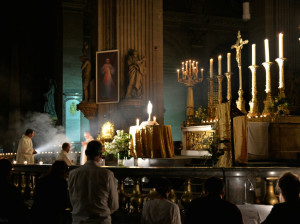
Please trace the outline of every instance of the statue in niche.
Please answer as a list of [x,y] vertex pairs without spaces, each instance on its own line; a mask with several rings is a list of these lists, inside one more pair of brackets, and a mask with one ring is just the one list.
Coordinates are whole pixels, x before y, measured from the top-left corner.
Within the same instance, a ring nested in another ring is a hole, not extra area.
[[139,98],[141,97],[143,89],[142,84],[142,78],[145,72],[145,57],[140,58],[136,50],[130,50],[128,57],[127,64],[128,62],[128,72],[129,82],[125,98],[135,98],[133,97]]
[[56,83],[54,79],[49,79],[49,83],[48,90],[45,94],[44,92],[44,97],[45,101],[44,106],[44,112],[49,114],[50,115],[52,119],[57,119],[57,114],[55,109],[55,105],[54,96],[56,88]]
[[91,79],[91,63],[89,59],[87,57],[87,52],[88,46],[86,42],[86,40],[83,44],[83,47],[82,51],[83,55],[80,58],[81,63],[82,61],[81,71],[82,69],[82,78],[83,96],[83,100],[81,101],[88,101],[89,99],[89,90]]

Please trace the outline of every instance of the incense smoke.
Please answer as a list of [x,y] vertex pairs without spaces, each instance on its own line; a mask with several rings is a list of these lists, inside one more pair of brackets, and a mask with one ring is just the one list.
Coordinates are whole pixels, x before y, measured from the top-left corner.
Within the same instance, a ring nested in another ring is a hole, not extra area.
[[65,142],[71,142],[66,136],[64,132],[64,128],[61,126],[54,126],[52,120],[48,114],[36,112],[32,112],[27,114],[21,121],[21,131],[20,136],[29,128],[33,129],[35,134],[32,140],[33,140],[34,147],[38,153],[45,151],[56,151],[60,150],[60,146]]

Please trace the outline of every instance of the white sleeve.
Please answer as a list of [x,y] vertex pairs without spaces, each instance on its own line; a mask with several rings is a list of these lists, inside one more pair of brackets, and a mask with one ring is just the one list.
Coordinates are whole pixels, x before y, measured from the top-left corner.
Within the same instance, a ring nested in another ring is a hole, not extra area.
[[119,206],[118,197],[117,186],[115,178],[113,173],[112,172],[110,176],[109,174],[109,180],[108,178],[110,193],[108,200],[109,200],[108,202],[111,212],[111,214],[118,210]]
[[21,151],[22,153],[28,155],[32,155],[33,153],[33,149],[34,151],[32,141],[31,139],[22,139],[21,142],[22,140],[21,145]]

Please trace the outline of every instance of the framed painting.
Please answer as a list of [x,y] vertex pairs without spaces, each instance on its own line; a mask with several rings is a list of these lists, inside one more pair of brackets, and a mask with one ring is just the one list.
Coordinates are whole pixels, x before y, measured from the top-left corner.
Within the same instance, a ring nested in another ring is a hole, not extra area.
[[118,103],[120,94],[119,85],[119,50],[110,50],[108,51],[97,51],[96,54],[96,103],[100,104],[109,103]]

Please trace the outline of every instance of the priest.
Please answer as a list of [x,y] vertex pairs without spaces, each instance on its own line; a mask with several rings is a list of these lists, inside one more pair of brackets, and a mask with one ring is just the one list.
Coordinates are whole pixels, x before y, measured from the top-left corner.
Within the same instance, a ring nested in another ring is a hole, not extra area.
[[22,164],[26,161],[27,161],[27,164],[34,164],[34,154],[38,153],[33,148],[32,138],[34,137],[34,130],[32,129],[27,129],[25,133],[26,134],[23,134],[21,139],[19,141],[16,158],[17,163]]

